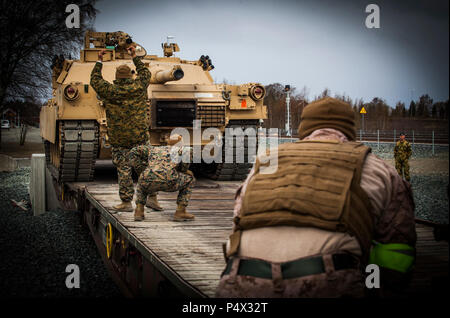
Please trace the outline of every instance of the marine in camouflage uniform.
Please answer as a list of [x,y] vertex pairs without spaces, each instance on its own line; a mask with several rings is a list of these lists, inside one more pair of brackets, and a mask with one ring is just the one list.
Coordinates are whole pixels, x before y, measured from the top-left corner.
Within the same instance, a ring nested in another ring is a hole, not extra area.
[[412,152],[410,143],[405,139],[405,136],[402,132],[400,135],[400,140],[398,140],[394,149],[395,167],[399,175],[403,178],[403,171],[406,180],[410,182],[409,163],[408,161],[411,156]]
[[280,145],[270,159],[278,158],[278,167],[271,173],[263,173],[261,159],[257,157],[254,167],[244,182],[237,191],[233,215],[233,231],[224,247],[227,263],[220,280],[215,297],[255,298],[264,297],[276,298],[297,297],[365,297],[368,290],[364,285],[366,264],[377,264],[380,270],[380,289],[375,290],[386,295],[387,289],[405,287],[410,277],[414,259],[414,248],[417,238],[414,219],[414,202],[410,184],[400,178],[393,167],[371,153],[369,148],[356,142],[355,115],[350,105],[329,97],[310,103],[303,111],[298,132],[302,141]]
[[[128,162],[129,152],[134,146],[145,144],[148,140],[147,99],[147,88],[150,82],[151,74],[140,59],[136,56],[134,47],[130,47],[129,51],[133,58],[133,63],[135,64],[138,76],[133,80],[131,70],[126,64],[119,66],[116,70],[116,79],[112,84],[102,78],[102,57],[105,51],[99,52],[99,61],[95,65],[91,73],[91,77],[90,84],[104,102],[108,126],[108,132],[109,142],[112,147],[112,160],[118,171],[119,195],[123,203],[113,207],[117,210],[128,211],[132,211],[132,207],[131,202],[134,194],[134,190],[132,176],[132,168]],[[141,173],[145,164],[136,165],[137,174]]]
[[195,179],[192,172],[188,170],[192,157],[192,152],[189,148],[190,159],[185,158],[178,163],[174,162],[173,158],[178,155],[182,157],[184,147],[170,146],[160,146],[142,145],[133,148],[130,152],[130,162],[132,165],[139,164],[143,156],[148,156],[148,166],[139,176],[136,194],[136,201],[135,220],[139,221],[144,219],[144,211],[143,207],[146,202],[146,197],[151,196],[159,191],[172,192],[179,191],[177,198],[177,209],[174,216],[174,221],[182,221],[195,219],[193,215],[186,212],[186,208],[188,205]]

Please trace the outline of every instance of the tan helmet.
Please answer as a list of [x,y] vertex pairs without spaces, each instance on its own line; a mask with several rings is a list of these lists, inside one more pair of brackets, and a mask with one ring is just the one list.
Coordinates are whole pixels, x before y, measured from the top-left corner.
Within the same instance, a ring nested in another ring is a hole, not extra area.
[[122,64],[116,68],[116,79],[132,78],[132,74],[131,70],[129,66],[125,64]]
[[298,129],[300,140],[311,134],[315,130],[323,128],[332,128],[340,131],[346,135],[349,140],[356,140],[355,114],[351,106],[347,103],[337,99],[329,97],[326,97],[313,102],[306,106],[303,111],[301,117],[301,122]]

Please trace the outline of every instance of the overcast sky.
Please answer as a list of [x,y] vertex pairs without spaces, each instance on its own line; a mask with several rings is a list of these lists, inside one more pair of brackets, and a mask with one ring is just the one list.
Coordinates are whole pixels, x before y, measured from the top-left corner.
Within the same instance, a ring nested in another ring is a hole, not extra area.
[[[96,31],[123,31],[128,33],[151,54],[162,55],[161,43],[165,41],[167,35],[173,35],[181,51],[175,54],[183,59],[196,60],[203,54],[210,56],[215,67],[211,74],[216,81],[221,82],[225,79],[236,83],[259,82],[265,85],[277,82],[301,88],[306,85],[311,99],[326,87],[333,93],[345,93],[353,99],[362,98],[367,102],[374,97],[383,97],[392,107],[399,99],[409,105],[412,96],[416,101],[421,94],[427,93],[435,100],[447,100],[449,96],[449,0],[419,1],[366,1],[306,0],[302,1],[264,0],[232,0],[222,1],[188,0],[145,1],[131,0],[104,0],[98,2],[97,7],[100,11],[95,22]],[[380,8],[380,29],[365,28],[366,5],[376,3]]]

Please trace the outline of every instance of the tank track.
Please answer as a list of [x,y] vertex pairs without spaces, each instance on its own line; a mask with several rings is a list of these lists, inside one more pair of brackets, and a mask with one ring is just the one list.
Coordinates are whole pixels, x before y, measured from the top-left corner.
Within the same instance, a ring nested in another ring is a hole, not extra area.
[[[225,143],[231,141],[225,141],[223,150],[222,151],[222,163],[218,164],[214,164],[216,169],[206,175],[213,180],[224,181],[238,181],[245,180],[253,165],[253,163],[243,162],[245,163],[236,163],[236,142],[234,142],[233,147],[233,163],[225,163]],[[244,160],[247,161],[249,150],[248,136],[244,136]],[[226,127],[229,128],[235,128],[240,127],[244,129],[251,127],[256,129],[256,125],[245,125],[233,124]],[[256,148],[253,152],[256,153]],[[210,171],[210,169],[206,169]]]
[[59,135],[61,147],[60,152],[60,162],[59,167],[53,166],[50,161],[50,146],[46,144],[46,154],[47,162],[53,175],[61,182],[88,181],[92,181],[94,177],[95,163],[97,157],[98,149],[99,132],[97,123],[94,121],[79,120],[81,121],[61,121],[60,126]]

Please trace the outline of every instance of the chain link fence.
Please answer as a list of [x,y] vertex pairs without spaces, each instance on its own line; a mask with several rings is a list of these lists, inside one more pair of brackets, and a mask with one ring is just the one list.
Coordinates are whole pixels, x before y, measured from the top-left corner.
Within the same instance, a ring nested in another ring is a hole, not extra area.
[[[448,132],[437,131],[413,130],[382,130],[368,131],[358,130],[357,133],[356,140],[362,142],[371,146],[374,150],[378,150],[383,153],[393,151],[394,145],[399,139],[400,133],[404,133],[406,136],[406,140],[410,142],[412,146],[413,153],[417,152],[426,157],[433,156],[448,152]],[[298,136],[287,137],[284,135],[285,131],[284,129],[278,129],[278,135],[271,134],[268,139],[274,138],[278,138],[278,143],[294,142],[298,140]]]

